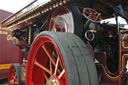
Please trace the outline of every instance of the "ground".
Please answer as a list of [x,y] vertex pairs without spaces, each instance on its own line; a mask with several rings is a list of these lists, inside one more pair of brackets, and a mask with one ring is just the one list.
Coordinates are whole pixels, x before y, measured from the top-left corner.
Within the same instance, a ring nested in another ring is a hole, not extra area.
[[0,80],[0,85],[8,85],[8,79],[2,79],[4,80]]

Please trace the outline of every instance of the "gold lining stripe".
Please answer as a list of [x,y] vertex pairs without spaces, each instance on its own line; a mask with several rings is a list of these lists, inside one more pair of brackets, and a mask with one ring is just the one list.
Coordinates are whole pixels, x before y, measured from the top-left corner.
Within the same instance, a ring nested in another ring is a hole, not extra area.
[[119,75],[115,76],[114,77],[109,74],[108,73],[106,70],[106,69],[102,64],[101,67],[102,67],[104,72],[105,72],[105,75],[109,78],[113,79],[117,79],[121,77],[123,73],[125,67],[124,62],[125,64],[124,60],[125,62],[125,56],[128,56],[128,54],[124,54],[121,56],[122,53],[121,52],[121,48],[122,50],[121,45],[121,40],[120,42],[120,48],[118,49],[120,49],[119,53],[121,53],[119,54],[120,60],[119,58],[120,62],[119,66],[120,70]]
[[[120,42],[119,55],[120,60],[119,58],[120,61],[118,62],[120,62],[119,67],[120,70],[118,75],[113,77],[114,76],[112,76],[107,72],[106,67],[102,64],[99,65],[103,68],[103,71],[108,78],[113,79],[119,79],[122,75],[125,69],[125,64],[124,66],[125,62],[124,63],[125,59],[125,56],[128,56],[128,54],[123,54],[122,56],[122,54],[121,50],[122,52],[121,41],[119,41]],[[121,36],[123,35],[121,34],[120,34]]]
[[100,64],[108,78],[115,79],[117,79],[122,76],[124,69],[124,64],[125,56],[128,56],[128,54],[124,54],[122,58],[122,63],[121,72],[120,70],[119,75],[115,76],[114,77],[109,74],[108,73],[106,70],[106,69],[103,64]]
[[122,44],[123,49],[124,48],[128,48],[128,46],[125,46],[125,44],[124,40],[127,36],[128,38],[128,34],[126,34],[121,38],[123,39]]
[[11,66],[11,64],[0,64],[0,70],[7,69],[9,69]]

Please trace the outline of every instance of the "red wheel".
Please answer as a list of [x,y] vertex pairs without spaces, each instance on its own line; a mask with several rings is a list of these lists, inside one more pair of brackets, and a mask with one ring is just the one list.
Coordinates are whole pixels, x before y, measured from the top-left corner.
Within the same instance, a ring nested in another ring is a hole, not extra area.
[[[35,85],[38,84],[42,84],[42,85],[46,83],[46,85],[50,85],[47,83],[55,83],[55,85],[67,85],[67,80],[65,68],[63,60],[60,52],[58,48],[51,38],[50,38],[46,36],[42,37],[41,37],[35,42],[37,43],[41,43],[41,44],[36,46],[36,47],[33,48],[37,53],[33,55],[31,60],[30,58],[29,61],[32,60],[31,64],[31,66],[29,62],[28,67],[33,67],[28,69],[31,70],[32,70],[32,75],[28,78],[32,78],[30,82],[31,82]],[[46,39],[44,40],[42,42],[42,39]],[[31,85],[30,83],[27,85]],[[43,63],[42,61],[43,59]],[[41,83],[38,83],[39,82]]]
[[20,75],[21,77],[20,73],[21,75],[20,71],[21,73],[20,64],[13,64],[10,69],[8,79],[8,85],[23,85],[23,83],[21,81]]
[[[54,32],[69,32],[73,33],[74,31],[73,27],[74,29],[73,22],[73,17],[71,12],[67,7],[63,6],[61,7],[60,7],[56,9],[55,10],[52,14],[49,21],[50,21],[49,24],[48,30]],[[70,22],[72,24],[67,24]]]
[[17,76],[16,71],[14,67],[11,67],[9,75],[8,82],[9,82],[8,85],[18,85],[17,82]]
[[78,34],[76,35],[81,36],[82,34],[82,22],[80,14],[78,9],[72,4],[67,4],[62,6],[60,7],[59,7],[54,10],[53,11],[49,17],[49,18],[48,22],[49,20],[48,27],[48,31],[57,32],[68,32]]
[[99,14],[96,10],[89,8],[85,8],[84,7],[83,12],[84,17],[93,22],[101,21],[102,19],[101,14],[100,16],[100,12]]
[[[84,47],[81,47],[86,45],[77,37],[71,34],[67,33],[61,33],[55,32],[57,33],[46,32],[42,32],[36,39],[33,44],[31,48],[31,49],[28,60],[27,69],[26,85],[98,85],[98,82],[96,70],[94,64],[92,64],[93,60],[89,55],[87,59],[87,61],[91,64],[89,64],[90,66],[88,67],[85,62],[84,60],[84,56],[85,54],[83,53],[84,49],[81,49]],[[74,41],[77,42],[77,41],[82,42],[82,44],[80,43],[74,43],[73,39]],[[93,71],[88,71],[88,69],[90,69]],[[89,50],[85,51],[88,52],[88,51]],[[83,45],[81,46],[78,45]],[[92,59],[91,61],[89,60]]]

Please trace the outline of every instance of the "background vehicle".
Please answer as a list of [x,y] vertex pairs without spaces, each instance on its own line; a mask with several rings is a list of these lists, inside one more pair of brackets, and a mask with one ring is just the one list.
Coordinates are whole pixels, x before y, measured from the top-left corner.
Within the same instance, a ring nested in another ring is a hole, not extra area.
[[16,42],[16,38],[11,36],[12,30],[9,28],[1,28],[0,26],[0,46],[1,44],[0,49],[0,79],[3,79],[8,77],[9,70],[12,63],[21,63],[22,61],[21,57],[20,56],[22,55],[21,52],[20,48],[19,48],[13,43]]
[[[118,21],[117,16],[122,16],[128,23],[128,2],[125,0],[120,1],[120,0],[109,1],[107,0],[89,0],[89,2],[82,0],[73,0],[69,1],[65,0],[57,0],[53,1],[34,1],[24,8],[4,21],[3,20],[2,26],[5,26],[17,29],[13,31],[13,36],[15,36],[19,41],[18,45],[22,51],[23,60],[22,64],[15,64],[11,66],[9,77],[9,85],[14,84],[18,85],[22,84],[31,85],[44,85],[42,84],[51,85],[93,85],[100,85],[98,84],[107,85],[123,85],[123,84],[127,85],[127,78],[125,74],[126,70],[128,56],[127,53],[127,34],[128,30],[124,28],[120,28]],[[110,18],[111,17],[115,17],[117,24],[114,25],[106,23],[105,22],[101,23],[102,19]]]
[[[13,30],[14,29],[12,29],[5,27],[1,27],[0,25],[0,79],[8,78],[8,75],[10,67],[12,63],[21,63],[19,62],[23,59],[19,59],[22,58],[18,56],[21,56],[20,50],[15,44],[14,46],[14,42],[16,42],[16,38],[12,36],[11,35],[11,34]],[[0,10],[0,22],[10,15],[12,14],[12,13],[2,10]]]

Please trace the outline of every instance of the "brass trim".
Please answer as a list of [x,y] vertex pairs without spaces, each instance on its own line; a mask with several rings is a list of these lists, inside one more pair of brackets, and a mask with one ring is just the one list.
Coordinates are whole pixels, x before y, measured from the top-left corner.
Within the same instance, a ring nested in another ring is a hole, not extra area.
[[126,49],[128,48],[128,46],[125,46],[125,41],[124,40],[127,36],[128,38],[128,34],[124,34],[122,38],[122,47]]

